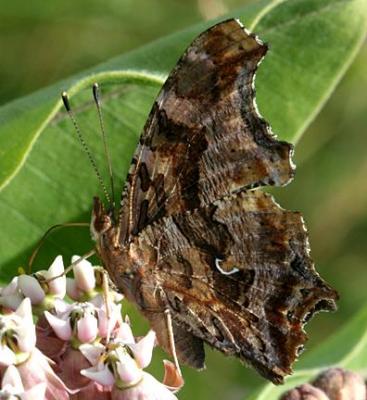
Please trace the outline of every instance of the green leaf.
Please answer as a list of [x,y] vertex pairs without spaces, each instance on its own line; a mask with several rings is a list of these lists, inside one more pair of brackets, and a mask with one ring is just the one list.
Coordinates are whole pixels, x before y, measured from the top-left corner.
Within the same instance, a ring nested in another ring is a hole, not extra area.
[[[0,109],[0,188],[0,219],[2,223],[0,246],[1,279],[9,279],[15,272],[14,268],[25,264],[37,241],[52,224],[75,221],[89,222],[92,196],[102,194],[95,177],[75,137],[72,125],[61,109],[60,90],[68,89],[80,124],[98,164],[104,166],[97,114],[93,106],[89,87],[95,80],[102,84],[104,94],[103,109],[114,164],[120,191],[137,140],[154,99],[163,81],[184,49],[198,33],[214,22],[198,25],[179,33],[174,34],[116,58],[53,86],[8,104]],[[256,81],[259,108],[281,138],[296,142],[320,109],[351,62],[365,37],[367,6],[365,0],[303,0],[271,1],[267,0],[245,7],[236,14],[249,29],[254,31],[264,40],[270,44],[271,50],[260,67]],[[67,256],[88,251],[93,245],[87,232],[81,228],[69,228],[53,234],[43,248],[35,266],[47,265],[52,257],[60,253]],[[102,174],[108,182],[106,168],[102,167]]]
[[275,386],[271,384],[267,384],[251,396],[248,400],[278,400],[281,394],[290,389],[298,385],[312,380],[322,371],[331,366],[337,366],[357,372],[361,373],[366,371],[367,365],[367,307],[364,307],[338,332],[311,352],[307,354],[298,362],[296,372],[290,377],[286,379],[286,383],[281,386]]

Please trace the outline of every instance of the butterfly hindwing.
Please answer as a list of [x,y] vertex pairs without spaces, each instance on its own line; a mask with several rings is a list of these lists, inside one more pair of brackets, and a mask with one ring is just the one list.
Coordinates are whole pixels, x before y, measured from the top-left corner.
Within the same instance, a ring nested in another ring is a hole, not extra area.
[[[161,309],[169,308],[174,321],[186,331],[226,354],[236,356],[254,366],[261,374],[275,382],[281,382],[284,376],[291,373],[291,367],[306,339],[302,324],[316,311],[333,309],[336,294],[318,275],[308,254],[307,235],[300,214],[281,209],[270,196],[259,191],[247,191],[222,200],[208,207],[163,219],[146,228],[136,241],[138,251],[150,255],[144,272],[142,305],[146,303],[148,298],[158,296]],[[158,329],[158,337],[165,334],[163,329]],[[185,361],[181,356],[179,347],[178,358]],[[149,320],[152,314],[146,314]]]

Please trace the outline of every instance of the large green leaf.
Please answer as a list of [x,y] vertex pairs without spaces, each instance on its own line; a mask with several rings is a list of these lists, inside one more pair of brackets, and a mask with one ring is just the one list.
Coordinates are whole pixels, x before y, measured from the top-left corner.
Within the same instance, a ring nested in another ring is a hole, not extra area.
[[271,384],[266,385],[251,396],[248,400],[278,400],[281,394],[287,390],[303,383],[311,381],[322,371],[331,366],[337,366],[357,372],[362,373],[366,373],[367,363],[367,306],[359,311],[357,315],[341,329],[324,343],[303,357],[298,364],[296,372],[292,376],[287,379],[285,384],[277,387]]
[[[95,79],[102,83],[104,94],[104,114],[118,182],[121,187],[138,137],[155,96],[166,75],[190,41],[211,22],[199,25],[154,42],[32,95],[9,104],[0,109],[0,185],[2,189],[0,199],[0,219],[2,223],[0,246],[1,278],[7,278],[14,273],[14,267],[25,263],[36,242],[49,226],[54,224],[73,221],[88,221],[92,196],[101,192],[94,175],[74,136],[71,124],[60,109],[59,92],[63,89],[69,89],[79,122],[99,165],[104,165],[98,123],[88,87]],[[259,108],[281,138],[296,142],[332,91],[355,55],[365,35],[367,6],[365,0],[290,0],[286,1],[259,1],[242,9],[236,14],[248,28],[258,33],[261,38],[270,44],[271,49],[259,70],[256,82]],[[88,251],[92,245],[86,231],[75,229],[54,234],[43,248],[39,265],[59,253],[67,255]]]

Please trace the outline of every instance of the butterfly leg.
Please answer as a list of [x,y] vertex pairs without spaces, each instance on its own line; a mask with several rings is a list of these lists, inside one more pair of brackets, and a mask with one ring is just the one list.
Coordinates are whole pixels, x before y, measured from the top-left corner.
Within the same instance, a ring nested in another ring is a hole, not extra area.
[[[111,302],[110,289],[108,272],[105,270],[103,270],[102,284],[103,294],[103,300],[105,304],[106,314],[107,319],[108,323],[108,327],[111,327],[110,326],[111,312]],[[109,342],[111,330],[108,328],[107,331],[106,341]]]
[[169,343],[171,352],[174,362],[176,368],[180,376],[182,376],[181,370],[179,364],[176,351],[174,335],[172,322],[172,318],[171,313],[169,309],[166,309],[164,312],[165,316],[166,324],[168,335]]

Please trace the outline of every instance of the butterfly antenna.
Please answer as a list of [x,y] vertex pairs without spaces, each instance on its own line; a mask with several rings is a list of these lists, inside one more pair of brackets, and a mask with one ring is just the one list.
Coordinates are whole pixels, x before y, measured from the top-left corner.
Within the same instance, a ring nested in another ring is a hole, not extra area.
[[110,179],[111,194],[112,200],[112,204],[111,204],[113,211],[115,207],[115,194],[113,176],[112,163],[110,153],[108,148],[103,118],[100,98],[101,98],[100,94],[101,92],[98,83],[93,83],[93,95],[97,110],[101,131],[104,148],[105,156],[107,161]]
[[32,274],[32,267],[33,263],[41,248],[44,244],[49,235],[59,228],[70,227],[90,227],[90,223],[77,222],[75,223],[69,223],[57,224],[49,228],[44,234],[37,244],[32,253],[29,259],[28,264],[28,274]]
[[87,144],[85,141],[80,129],[73,112],[71,108],[68,96],[66,92],[63,92],[61,96],[65,108],[73,124],[79,141],[90,162],[95,173],[106,198],[107,202],[111,204],[111,198],[107,190],[100,173],[98,169],[97,165]]

